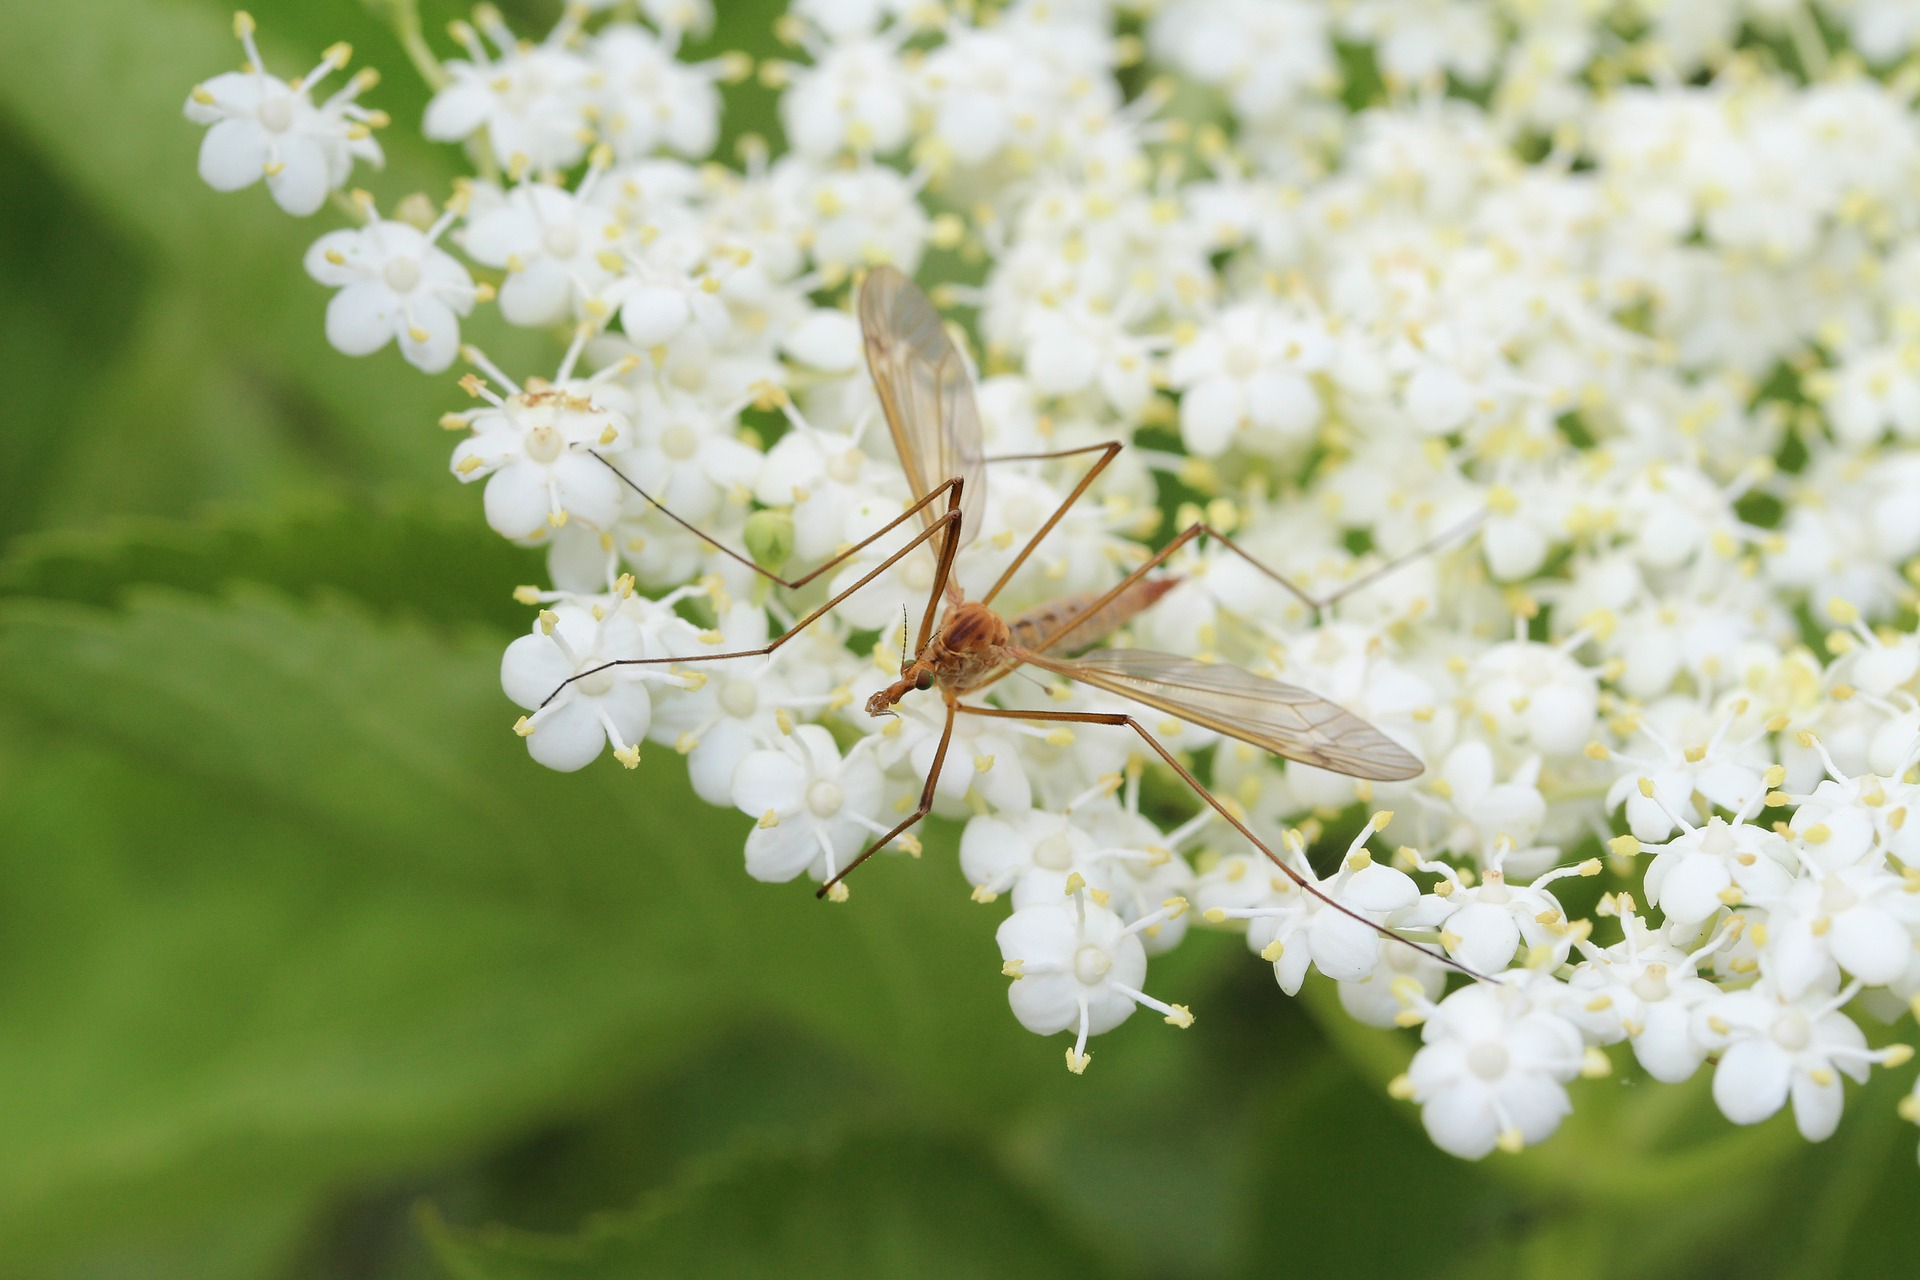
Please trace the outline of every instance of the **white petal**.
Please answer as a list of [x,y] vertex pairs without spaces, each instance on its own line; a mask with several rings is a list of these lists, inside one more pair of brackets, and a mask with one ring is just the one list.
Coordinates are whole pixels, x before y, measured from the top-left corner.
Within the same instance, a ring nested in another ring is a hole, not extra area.
[[548,696],[552,695],[573,672],[558,645],[545,635],[525,635],[510,643],[502,657],[501,676],[503,692],[515,703],[530,710],[536,709]]
[[1794,1073],[1791,1088],[1791,1096],[1796,1125],[1802,1137],[1810,1142],[1820,1142],[1831,1136],[1837,1128],[1844,1106],[1843,1088],[1837,1076],[1824,1085],[1815,1082],[1805,1071]]
[[326,201],[331,185],[330,165],[327,151],[316,139],[294,136],[283,139],[279,149],[280,170],[267,178],[268,187],[276,203],[286,212],[295,216],[307,216],[317,211]]
[[1716,1103],[1729,1120],[1737,1124],[1755,1124],[1775,1114],[1788,1099],[1791,1060],[1771,1043],[1756,1038],[1743,1040],[1726,1049],[1715,1072],[1712,1091]]
[[757,818],[770,810],[780,814],[797,813],[802,809],[809,775],[799,763],[783,751],[768,750],[751,753],[741,761],[732,779],[731,788],[733,803],[744,812]]
[[1869,985],[1881,985],[1891,982],[1905,971],[1914,946],[1908,932],[1889,914],[1875,907],[1863,906],[1839,914],[1832,921],[1828,942],[1833,958],[1849,973]]
[[537,762],[559,771],[573,771],[583,768],[597,757],[605,747],[606,739],[604,729],[590,699],[576,699],[549,714],[527,739],[530,754]]
[[243,188],[262,178],[269,153],[268,133],[255,121],[247,118],[230,118],[215,123],[203,137],[199,155],[199,172],[203,180],[215,190],[230,191]]
[[551,505],[548,489],[548,469],[523,460],[509,463],[488,479],[483,501],[486,520],[490,527],[504,536],[517,539],[531,536],[547,526]]
[[498,297],[502,313],[509,322],[519,326],[534,327],[556,323],[566,318],[571,295],[571,281],[563,266],[545,257],[530,262],[523,270],[509,274],[500,289]]
[[1490,1097],[1484,1087],[1473,1083],[1461,1083],[1442,1090],[1422,1107],[1421,1118],[1428,1135],[1440,1149],[1462,1159],[1475,1160],[1483,1158],[1494,1149],[1500,1128]]
[[459,325],[452,309],[436,298],[416,296],[408,300],[406,319],[398,326],[397,339],[405,360],[424,372],[435,373],[445,370],[453,363],[459,348]]
[[332,298],[326,311],[326,335],[330,344],[348,356],[366,356],[385,346],[394,335],[398,312],[394,295],[384,286],[368,282],[350,283]]

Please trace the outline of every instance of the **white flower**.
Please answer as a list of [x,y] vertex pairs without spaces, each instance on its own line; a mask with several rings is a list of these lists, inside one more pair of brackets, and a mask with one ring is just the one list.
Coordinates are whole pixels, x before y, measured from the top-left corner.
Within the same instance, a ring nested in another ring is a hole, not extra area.
[[1796,865],[1788,843],[1770,830],[1741,821],[1730,824],[1716,816],[1699,828],[1689,828],[1661,847],[1644,875],[1648,901],[1662,909],[1670,920],[1686,925],[1704,922],[1724,906],[1749,900],[1768,901],[1782,895],[1793,881]]
[[628,491],[614,471],[595,454],[613,458],[631,443],[632,431],[621,391],[603,378],[580,380],[563,377],[556,384],[538,380],[528,389],[511,385],[505,399],[476,379],[465,384],[488,406],[449,416],[447,425],[470,427],[473,434],[456,448],[450,468],[464,484],[486,478],[484,501],[488,524],[505,537],[524,540],[576,517],[598,529],[610,529],[620,516]]
[[479,293],[465,267],[435,244],[455,216],[451,210],[425,232],[409,224],[379,218],[369,199],[361,201],[368,220],[362,228],[331,231],[315,242],[306,255],[306,270],[316,281],[339,290],[329,302],[325,319],[328,342],[346,355],[365,356],[397,341],[405,360],[428,373],[440,372],[451,364],[459,348],[459,318],[470,313]]
[[521,43],[493,10],[482,9],[475,16],[499,52],[491,54],[471,27],[458,22],[453,29],[470,57],[444,64],[451,82],[430,101],[422,124],[424,136],[437,141],[462,141],[484,129],[492,153],[513,175],[571,166],[586,154],[591,134],[586,125],[594,70],[588,61],[566,47],[578,29],[578,18],[569,12],[543,43]]
[[817,880],[827,880],[844,871],[865,846],[887,829],[868,816],[881,810],[883,783],[879,768],[858,745],[843,758],[827,730],[816,725],[800,725],[770,748],[750,753],[739,762],[730,786],[734,806],[759,820],[746,843],[747,873],[762,881],[784,882],[805,873]]
[[636,419],[641,425],[635,445],[613,463],[673,514],[697,526],[711,519],[729,495],[744,503],[747,490],[762,462],[759,454],[733,436],[731,418],[717,413],[692,396],[647,394],[636,408]]
[[502,313],[513,325],[544,326],[576,317],[589,299],[599,296],[613,276],[600,259],[621,232],[616,218],[591,202],[592,187],[600,173],[597,169],[576,194],[545,183],[524,183],[510,190],[502,200],[470,218],[458,240],[476,263],[506,269],[507,276],[498,293]]
[[1857,865],[1828,869],[1804,857],[1809,871],[1777,897],[1754,899],[1768,910],[1763,942],[1758,942],[1761,967],[1784,998],[1796,999],[1815,987],[1830,985],[1840,970],[1871,986],[1895,982],[1907,969],[1916,947],[1912,929],[1920,924],[1920,907],[1905,880],[1879,865]]
[[[1531,756],[1512,772],[1511,781],[1499,781],[1493,752],[1485,743],[1471,740],[1462,742],[1447,753],[1429,787],[1430,794],[1416,793],[1425,813],[1440,818],[1443,835],[1427,843],[1447,851],[1489,861],[1497,848],[1529,850],[1547,815],[1547,804],[1538,787],[1539,760]],[[1530,868],[1533,860],[1522,859],[1522,865]]]
[[1277,982],[1288,995],[1297,994],[1311,965],[1336,981],[1359,982],[1375,972],[1380,931],[1377,927],[1393,913],[1413,905],[1420,896],[1416,885],[1404,872],[1373,862],[1363,846],[1391,815],[1376,813],[1353,841],[1337,872],[1322,881],[1307,864],[1298,832],[1289,831],[1287,845],[1294,869],[1315,893],[1290,880],[1273,882],[1273,893],[1264,905],[1246,909],[1212,908],[1204,917],[1215,923],[1231,918],[1248,918],[1248,946],[1273,964]]
[[1593,674],[1571,657],[1565,649],[1526,641],[1515,641],[1490,647],[1475,660],[1468,677],[1475,708],[1494,733],[1527,743],[1549,757],[1577,753],[1591,738],[1597,715],[1597,689]]
[[1703,1062],[1707,1051],[1690,1033],[1691,1009],[1717,996],[1717,987],[1697,974],[1700,962],[1731,937],[1726,930],[1691,954],[1663,942],[1632,909],[1629,901],[1619,911],[1625,927],[1625,939],[1603,950],[1581,944],[1586,956],[1571,973],[1562,1012],[1602,1045],[1629,1040],[1642,1067],[1655,1079],[1673,1084],[1690,1077]]
[[1719,995],[1696,1006],[1691,1017],[1692,1035],[1710,1051],[1720,1055],[1713,1082],[1713,1098],[1725,1116],[1735,1124],[1753,1124],[1769,1118],[1791,1099],[1798,1129],[1808,1141],[1822,1141],[1836,1129],[1843,1109],[1841,1074],[1865,1082],[1871,1063],[1905,1061],[1904,1047],[1870,1052],[1860,1030],[1840,1009],[1858,992],[1857,984],[1835,994],[1826,989],[1810,990],[1795,1000],[1785,999],[1765,977],[1752,988]]
[[796,152],[811,159],[826,160],[849,150],[863,154],[895,152],[907,139],[913,86],[900,62],[897,39],[855,35],[816,47],[814,66],[796,69],[780,104],[781,121]]
[[1211,458],[1225,452],[1241,434],[1258,427],[1270,439],[1299,441],[1319,423],[1323,407],[1309,375],[1327,364],[1333,348],[1323,329],[1309,319],[1269,306],[1250,304],[1229,309],[1172,354],[1168,371],[1171,384],[1182,391],[1180,415],[1183,439],[1194,455]]
[[1509,884],[1503,869],[1506,847],[1499,845],[1477,883],[1469,886],[1449,865],[1434,863],[1420,863],[1421,870],[1443,874],[1445,894],[1430,895],[1412,915],[1414,920],[1440,929],[1439,940],[1449,955],[1479,973],[1494,974],[1508,967],[1521,943],[1543,951],[1559,963],[1584,935],[1570,924],[1564,908],[1544,886],[1564,877],[1598,875],[1602,869],[1599,858],[1549,872],[1524,885]]
[[1463,1159],[1480,1159],[1498,1147],[1511,1153],[1546,1139],[1572,1109],[1565,1087],[1585,1066],[1584,1041],[1577,1026],[1553,1011],[1540,989],[1551,983],[1543,979],[1533,986],[1476,984],[1453,992],[1432,1009],[1422,1030],[1422,1044],[1397,1092],[1421,1104],[1423,1124],[1437,1147]]
[[1018,909],[999,926],[996,937],[1010,979],[1009,1000],[1016,1017],[1029,1030],[1045,1036],[1074,1028],[1077,1042],[1067,1053],[1068,1069],[1081,1074],[1090,1060],[1085,1048],[1088,1037],[1111,1029],[1130,1016],[1137,1004],[1160,1011],[1170,1025],[1191,1026],[1194,1017],[1184,1006],[1165,1004],[1145,994],[1146,954],[1137,935],[1150,925],[1186,909],[1186,902],[1177,899],[1153,915],[1126,925],[1113,911],[1089,901],[1084,883],[1070,880],[1066,900]]
[[714,81],[722,65],[692,66],[677,61],[671,44],[636,24],[618,23],[601,29],[591,44],[590,59],[598,74],[599,130],[620,159],[632,160],[665,150],[694,160],[712,152],[719,136],[721,100]]
[[[731,804],[733,778],[740,761],[751,752],[772,747],[782,734],[794,727],[794,716],[825,704],[826,698],[807,695],[789,675],[786,664],[770,664],[757,657],[699,664],[698,673],[706,678],[701,685],[672,699],[655,715],[654,737],[669,742],[687,758],[689,776],[697,794],[710,805]],[[770,638],[766,610],[740,601],[729,610],[710,639],[710,652],[746,650],[765,646]]]
[[591,763],[611,740],[617,758],[630,769],[638,765],[639,749],[651,722],[652,705],[647,682],[672,679],[665,664],[609,666],[622,660],[668,656],[614,597],[589,602],[563,602],[542,612],[531,634],[513,641],[502,658],[502,687],[510,699],[532,712],[516,724],[534,759],[555,770],[574,771]]
[[184,108],[187,119],[210,126],[202,142],[198,163],[201,177],[217,191],[241,190],[264,177],[275,202],[290,214],[306,217],[319,209],[329,193],[345,185],[356,158],[380,166],[384,156],[370,129],[386,122],[385,114],[361,108],[354,99],[378,79],[371,71],[362,72],[319,105],[312,101],[313,90],[327,75],[345,65],[350,52],[345,44],[329,47],[317,68],[291,85],[267,73],[254,40],[254,21],[244,13],[235,16],[235,30],[247,53],[248,70],[219,75],[194,88]]

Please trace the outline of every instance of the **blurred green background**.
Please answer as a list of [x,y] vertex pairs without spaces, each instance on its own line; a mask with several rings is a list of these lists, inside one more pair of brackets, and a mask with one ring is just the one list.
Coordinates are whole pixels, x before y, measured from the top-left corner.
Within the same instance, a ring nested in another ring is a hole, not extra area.
[[[659,1276],[1552,1276],[1912,1274],[1920,1251],[1913,1130],[1894,1121],[1895,1078],[1859,1091],[1839,1136],[1807,1149],[1785,1118],[1737,1132],[1712,1113],[1705,1082],[1649,1089],[1628,1078],[1578,1084],[1578,1117],[1543,1149],[1470,1167],[1435,1153],[1382,1084],[1405,1064],[1412,1038],[1354,1028],[1317,987],[1290,1003],[1234,937],[1201,936],[1155,966],[1153,989],[1198,1011],[1184,1035],[1142,1016],[1100,1042],[1084,1079],[1007,1013],[990,909],[970,904],[949,852],[877,867],[845,910],[742,874],[743,819],[694,802],[673,755],[561,777],[529,764],[497,685],[498,651],[525,620],[507,593],[540,567],[485,531],[475,493],[450,481],[437,414],[460,403],[451,378],[421,377],[390,351],[354,362],[321,341],[323,291],[300,272],[300,252],[330,222],[285,218],[259,189],[218,197],[194,176],[199,131],[179,117],[190,84],[238,62],[226,7],[197,0],[0,0],[0,866],[0,1277],[282,1280]],[[274,71],[301,72],[336,38],[389,74],[370,99],[396,116],[380,197],[444,190],[461,157],[408,139],[426,98],[384,28],[354,0],[259,0],[263,44]],[[771,5],[723,0],[719,46],[766,52]],[[544,367],[543,344],[481,323],[470,331],[510,367]],[[769,99],[749,86],[732,125],[770,129]],[[509,6],[535,32],[552,10]],[[436,34],[453,10],[424,5]]]

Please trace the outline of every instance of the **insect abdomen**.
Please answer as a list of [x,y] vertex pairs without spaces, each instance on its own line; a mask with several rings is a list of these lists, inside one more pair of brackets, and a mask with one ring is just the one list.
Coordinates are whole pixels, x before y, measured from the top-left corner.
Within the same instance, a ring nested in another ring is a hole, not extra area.
[[1088,592],[1058,598],[1021,614],[1009,622],[1013,645],[1033,650],[1060,634],[1049,646],[1050,652],[1063,654],[1090,647],[1121,627],[1176,585],[1179,579],[1171,577],[1139,581],[1093,613],[1074,621],[1104,593]]

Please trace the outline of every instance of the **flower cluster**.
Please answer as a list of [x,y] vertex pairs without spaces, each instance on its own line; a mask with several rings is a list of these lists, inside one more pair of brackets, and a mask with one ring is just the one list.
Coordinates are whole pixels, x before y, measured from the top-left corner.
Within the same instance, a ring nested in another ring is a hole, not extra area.
[[[332,195],[351,224],[317,239],[306,266],[328,288],[327,337],[349,356],[388,344],[428,373],[467,360],[452,466],[501,536],[547,550],[551,586],[519,589],[538,619],[504,654],[501,679],[534,760],[560,770],[671,747],[704,801],[740,810],[750,876],[832,884],[869,849],[921,854],[903,820],[922,806],[963,824],[958,859],[978,903],[1002,903],[997,934],[1015,1018],[1037,1034],[1070,1033],[1069,1068],[1086,1069],[1089,1041],[1143,1007],[1184,1028],[1193,1014],[1147,994],[1149,962],[1199,927],[1240,930],[1287,994],[1324,979],[1361,1023],[1422,1029],[1396,1095],[1415,1101],[1436,1144],[1468,1159],[1545,1140],[1572,1106],[1571,1081],[1628,1065],[1672,1083],[1711,1065],[1715,1103],[1736,1124],[1790,1110],[1810,1141],[1834,1132],[1849,1079],[1911,1056],[1886,1030],[1920,995],[1920,663],[1913,610],[1920,573],[1920,62],[1920,25],[1907,2],[1300,0],[1014,0],[1001,6],[798,0],[777,28],[791,59],[684,58],[714,23],[705,4],[665,2],[574,6],[544,40],[523,40],[488,9],[454,28],[455,60],[414,50],[436,85],[423,133],[465,147],[476,172],[439,205],[344,194],[356,161],[378,162],[365,73],[320,102],[312,86],[348,61],[337,48],[303,81],[268,76],[243,16],[247,66],[192,91],[206,180],[225,190],[263,178],[289,213],[312,213]],[[1413,781],[1363,782],[1027,669],[985,694],[999,709],[1131,713],[1220,797],[1219,809],[1169,799],[1176,776],[1125,727],[961,715],[951,728],[934,692],[869,717],[865,695],[894,680],[935,584],[936,560],[870,381],[852,305],[863,273],[883,263],[929,278],[937,302],[972,317],[989,476],[953,577],[976,594],[995,581],[1070,495],[1102,441],[1130,445],[1039,544],[994,604],[1008,615],[1117,584],[1172,527],[1211,526],[1165,564],[1164,595],[1114,640],[1283,678],[1364,717],[1425,763]],[[462,319],[486,304],[565,347],[555,366],[509,375],[459,338]],[[725,87],[750,75],[777,92],[786,151],[743,137],[735,163],[716,160]]]

